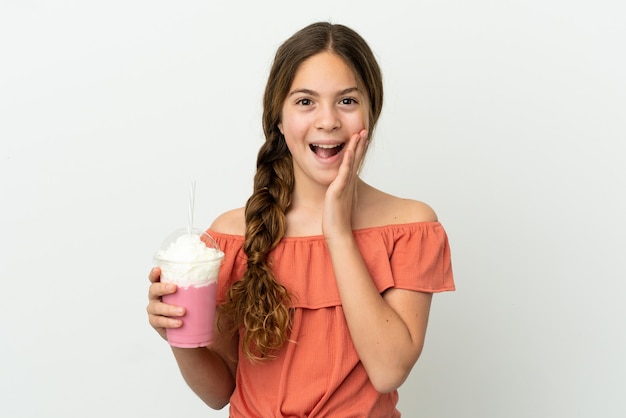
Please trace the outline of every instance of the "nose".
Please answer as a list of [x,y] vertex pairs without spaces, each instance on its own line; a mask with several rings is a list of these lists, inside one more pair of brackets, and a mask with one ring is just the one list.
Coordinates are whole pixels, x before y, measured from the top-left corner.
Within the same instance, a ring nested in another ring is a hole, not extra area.
[[334,106],[330,105],[325,105],[323,106],[319,106],[315,126],[318,129],[326,131],[332,131],[341,127],[341,122],[337,110]]

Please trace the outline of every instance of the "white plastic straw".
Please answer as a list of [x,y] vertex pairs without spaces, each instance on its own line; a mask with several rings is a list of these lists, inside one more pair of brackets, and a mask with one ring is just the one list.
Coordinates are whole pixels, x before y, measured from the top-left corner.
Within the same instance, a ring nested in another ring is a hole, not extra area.
[[188,213],[188,224],[187,231],[188,229],[188,234],[191,234],[193,227],[194,208],[195,200],[195,180],[192,180],[192,181],[190,185],[189,204]]

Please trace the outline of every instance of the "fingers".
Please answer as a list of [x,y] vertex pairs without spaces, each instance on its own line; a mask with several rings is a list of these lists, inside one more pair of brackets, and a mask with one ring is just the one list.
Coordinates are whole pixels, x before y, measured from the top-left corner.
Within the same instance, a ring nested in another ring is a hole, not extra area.
[[157,282],[150,285],[148,293],[149,304],[148,305],[148,314],[171,316],[184,316],[184,308],[168,304],[162,302],[162,297],[176,292],[177,288],[175,284]]
[[149,322],[152,327],[160,333],[168,328],[178,328],[182,326],[183,321],[175,316],[183,316],[179,313],[184,312],[182,308],[171,305],[168,305],[162,302],[155,302],[148,305],[147,311],[148,311]]
[[168,328],[179,328],[182,324],[182,320],[177,318],[184,316],[185,312],[184,308],[164,303],[162,297],[176,292],[177,288],[175,284],[160,282],[160,269],[156,267],[149,272],[149,279],[151,282],[148,292],[148,296],[149,302],[146,308],[148,315],[150,325],[164,338],[166,338],[165,331]]
[[355,150],[353,144],[359,139],[353,140],[351,139],[349,145],[344,154],[338,173],[336,181],[338,181],[342,184],[345,182],[347,182],[350,175],[353,171],[354,162],[355,158]]
[[356,169],[358,171],[363,161],[369,142],[368,134],[367,130],[362,130],[359,134],[359,140],[356,149],[355,153]]
[[158,283],[151,286],[150,299],[146,309],[148,314],[149,322],[152,327],[163,336],[165,336],[165,329],[170,328],[178,328],[182,326],[182,320],[178,318],[184,316],[185,312],[183,307],[167,304],[161,301],[160,297],[156,297],[153,295],[161,294],[161,291],[155,291],[151,288],[164,285],[162,284]]
[[344,150],[343,158],[336,177],[329,186],[326,193],[323,218],[322,223],[322,230],[325,237],[329,239],[333,236],[345,234],[351,234],[351,220],[353,208],[352,208],[355,192],[357,186],[358,170],[364,155],[367,144],[367,130],[363,130],[351,136]]
[[357,174],[363,159],[368,142],[367,137],[367,130],[363,129],[358,133],[354,134],[349,140],[339,174],[349,175],[352,174]]
[[156,267],[152,268],[149,274],[149,278],[150,282],[154,283],[160,281],[160,277],[161,271],[159,267]]
[[358,150],[359,146],[367,136],[367,131],[365,130],[361,130],[361,131],[351,136],[346,150],[349,151],[355,152]]
[[[152,283],[149,288],[148,292],[149,306],[148,304],[149,313],[159,315],[176,316],[180,316],[184,315],[184,309],[181,307],[177,307],[163,303],[162,302],[162,297],[166,295],[175,293],[177,290],[177,286],[172,283],[164,283],[160,282],[160,269],[157,266],[150,271],[149,279]],[[170,309],[158,309],[158,311],[151,311],[150,308],[153,302],[160,302],[157,306],[163,305],[172,308]]]

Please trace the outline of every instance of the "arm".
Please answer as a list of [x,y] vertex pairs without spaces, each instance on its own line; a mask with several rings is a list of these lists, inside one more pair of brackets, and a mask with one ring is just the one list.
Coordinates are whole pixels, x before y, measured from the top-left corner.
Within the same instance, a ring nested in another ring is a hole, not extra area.
[[[363,157],[367,144],[364,131],[352,137],[348,146],[337,177],[329,187],[326,194],[322,228],[331,258],[346,319],[354,345],[373,385],[380,392],[389,392],[395,390],[405,381],[422,350],[428,319],[432,294],[398,289],[389,289],[382,296],[378,291],[360,254],[352,232],[352,217],[356,188],[360,181],[357,175],[357,169]],[[425,220],[437,220],[433,211],[422,206],[406,205],[401,210],[403,219],[407,221]]]
[[346,319],[354,345],[373,385],[377,391],[384,393],[395,390],[405,381],[418,358],[423,346],[432,295],[428,293],[423,293],[399,289],[389,289],[381,297],[365,265],[352,235],[327,241]]
[[214,409],[220,409],[228,404],[235,387],[235,383],[234,370],[227,360],[223,358],[221,354],[213,348],[181,348],[171,347],[180,370],[186,382],[196,395],[203,400],[206,404]]
[[[189,386],[206,404],[215,409],[220,409],[227,405],[235,386],[235,379],[237,352],[237,337],[227,338],[215,328],[214,333],[214,340],[211,346],[206,348],[172,348],[175,357],[182,375]],[[176,289],[175,285],[160,282],[160,268],[154,268],[150,273],[149,303],[147,309],[150,324],[160,334],[162,338],[166,339],[166,328],[174,328],[182,326],[182,320],[173,318],[184,314],[183,308],[163,303],[160,298],[166,294],[174,293]]]

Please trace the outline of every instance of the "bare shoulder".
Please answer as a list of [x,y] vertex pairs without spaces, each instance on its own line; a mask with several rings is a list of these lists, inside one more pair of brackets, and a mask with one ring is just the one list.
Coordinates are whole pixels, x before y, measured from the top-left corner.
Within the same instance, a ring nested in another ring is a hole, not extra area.
[[438,220],[437,214],[435,212],[429,205],[421,201],[409,199],[397,198],[398,202],[398,208],[399,218],[401,218],[401,223],[426,222],[434,222]]
[[233,235],[245,235],[245,208],[242,207],[225,212],[216,218],[213,222],[210,228],[217,232]]
[[373,226],[379,226],[397,224],[403,224],[423,222],[433,222],[438,221],[437,215],[431,206],[421,201],[399,197],[386,193],[374,188],[369,187],[364,200],[363,214],[365,215],[360,223],[362,227]]

